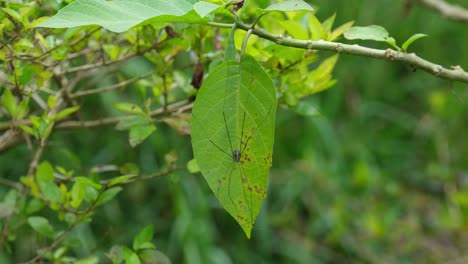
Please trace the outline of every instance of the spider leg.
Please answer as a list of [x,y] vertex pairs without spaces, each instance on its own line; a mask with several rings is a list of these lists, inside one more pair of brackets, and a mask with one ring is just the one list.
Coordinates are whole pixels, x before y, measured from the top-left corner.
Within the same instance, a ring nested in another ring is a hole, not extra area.
[[[252,188],[249,183],[246,175],[245,174],[243,169],[240,163],[237,165],[239,166],[241,183],[242,184],[244,199],[250,215],[250,224],[254,225],[253,224],[253,218],[254,220],[253,211],[252,192]],[[248,193],[248,198],[247,195],[247,191]]]

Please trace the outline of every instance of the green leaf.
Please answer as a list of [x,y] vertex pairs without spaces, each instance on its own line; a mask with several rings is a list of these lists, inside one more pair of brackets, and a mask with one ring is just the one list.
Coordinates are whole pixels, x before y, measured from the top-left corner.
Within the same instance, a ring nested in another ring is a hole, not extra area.
[[149,136],[156,130],[156,127],[152,124],[148,124],[150,125],[145,125],[135,126],[130,128],[129,138],[129,142],[132,147],[134,147],[139,144]]
[[326,39],[327,37],[327,32],[324,28],[322,24],[320,22],[316,17],[315,15],[311,14],[309,14],[308,20],[308,24],[309,30],[311,34],[311,39],[313,40]]
[[[145,263],[152,264],[150,263],[159,264],[170,264],[172,263],[168,257],[163,253],[157,250],[149,249],[146,250],[140,251],[138,255],[144,264]],[[214,261],[217,263],[221,263],[218,260],[218,262]]]
[[18,193],[15,189],[11,189],[5,196],[3,202],[0,202],[0,219],[11,216],[14,213],[17,206]]
[[323,27],[326,32],[331,32],[333,25],[335,21],[336,15],[336,14],[335,12],[332,16],[325,20],[322,24]]
[[144,115],[145,114],[144,112],[138,105],[130,103],[122,102],[118,102],[113,104],[116,109],[122,112],[130,114]]
[[51,95],[48,97],[47,104],[49,108],[50,109],[54,108],[56,106],[57,100],[55,96]]
[[62,28],[92,25],[98,25],[115,32],[123,32],[139,24],[146,22],[176,22],[176,18],[184,15],[192,10],[192,4],[184,0],[154,0],[150,1],[144,0],[127,0],[113,1],[91,0],[77,0],[60,10],[56,15],[37,26],[41,27]]
[[291,11],[297,11],[304,10],[313,12],[314,8],[304,1],[300,0],[290,0],[282,2],[276,3],[275,3],[271,5],[264,9],[266,11],[284,11],[282,12]]
[[95,256],[92,256],[85,258],[77,261],[73,263],[78,264],[96,264],[100,263],[99,258],[100,257]]
[[129,117],[122,120],[116,125],[116,129],[119,130],[127,130],[131,128],[133,126],[144,125],[148,124],[151,120],[148,118],[144,116],[136,115],[138,116],[129,116]]
[[40,180],[38,183],[41,193],[49,200],[53,202],[60,202],[61,200],[61,193],[59,187],[52,181]]
[[9,89],[4,89],[4,92],[1,99],[1,104],[3,105],[10,115],[14,117],[14,115],[16,111],[16,100],[12,93]]
[[350,21],[340,26],[335,29],[329,34],[328,41],[333,41],[337,39],[338,37],[342,35],[344,31],[345,31],[349,28],[354,24],[354,21]]
[[73,107],[67,108],[61,111],[52,117],[52,120],[57,120],[61,119],[78,111],[80,107],[78,106]]
[[406,52],[408,48],[412,43],[421,38],[425,37],[429,36],[428,35],[420,33],[418,33],[411,36],[411,37],[402,44],[402,48],[404,52]]
[[72,187],[71,191],[71,198],[70,205],[75,208],[77,208],[80,206],[86,195],[86,185],[82,183],[78,182],[75,182]]
[[376,25],[370,25],[372,26],[364,27],[352,27],[344,31],[344,37],[347,39],[352,40],[356,39],[367,40],[371,40],[385,42],[389,36],[389,34],[386,29],[380,26]]
[[192,144],[195,158],[205,179],[225,210],[231,214],[249,238],[254,223],[266,194],[267,177],[271,163],[273,143],[276,106],[276,93],[274,84],[268,75],[251,56],[246,55],[241,58],[241,62],[233,61],[228,61],[221,64],[212,72],[204,82],[197,95],[192,112]]
[[101,205],[113,199],[122,189],[121,187],[113,187],[103,192],[99,197],[97,203],[96,201],[96,206],[97,206]]
[[24,118],[28,112],[28,107],[27,109],[29,102],[29,98],[25,98],[27,99],[23,99],[17,108],[14,115],[15,119],[19,120],[20,119]]
[[79,177],[75,177],[75,182],[81,183],[85,185],[89,186],[97,190],[100,190],[102,187],[103,186],[99,184],[86,177],[80,176]]
[[154,249],[155,247],[151,242],[153,238],[154,233],[154,229],[152,225],[148,225],[141,230],[134,239],[133,244],[133,249],[136,251],[142,249]]
[[27,133],[33,136],[35,135],[34,132],[34,131],[31,127],[24,125],[20,125],[21,130],[22,130]]
[[49,200],[53,202],[60,202],[61,198],[61,193],[59,187],[55,184],[54,179],[54,174],[53,167],[48,162],[44,161],[38,167],[36,171],[36,179],[40,190],[43,195]]
[[198,2],[193,5],[193,9],[199,14],[202,19],[217,9],[223,6],[221,5],[203,1],[199,1],[201,2]]
[[16,11],[12,9],[8,8],[2,8],[3,11],[19,22],[23,24],[24,27],[24,22],[22,17],[21,14],[20,14]]
[[140,264],[140,261],[138,256],[135,252],[130,249],[126,247],[124,247],[122,251],[123,256],[126,264]]
[[44,206],[44,202],[38,199],[32,198],[34,199],[31,199],[26,208],[26,214],[32,214],[37,212],[41,210]]
[[29,225],[37,232],[49,238],[53,238],[55,234],[53,228],[50,224],[47,219],[43,217],[33,216],[34,217],[29,217],[27,221],[28,221]]
[[389,37],[384,41],[393,47],[398,50],[399,50],[401,49],[397,46],[396,41],[393,37]]
[[122,183],[128,180],[137,176],[138,175],[132,174],[128,175],[125,175],[114,178],[109,182],[107,186],[111,187],[112,186]]
[[196,161],[196,159],[194,159],[190,160],[187,164],[187,168],[189,172],[193,174],[196,173],[200,172],[199,166],[198,165]]
[[38,167],[36,171],[36,175],[37,179],[42,180],[54,180],[53,172],[54,174],[54,172],[53,168],[49,162],[45,161],[38,166]]

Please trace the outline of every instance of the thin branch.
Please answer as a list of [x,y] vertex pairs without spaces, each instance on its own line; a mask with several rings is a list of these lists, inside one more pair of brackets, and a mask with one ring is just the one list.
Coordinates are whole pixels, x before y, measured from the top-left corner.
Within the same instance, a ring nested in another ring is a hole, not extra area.
[[[127,119],[132,116],[126,115],[127,116],[122,116],[106,118],[97,120],[87,121],[66,121],[57,124],[54,128],[58,129],[79,128],[90,128],[108,125],[113,125],[118,123],[123,120]],[[150,115],[152,117],[160,115],[174,112],[178,112],[179,108],[180,108],[186,105],[188,101],[185,100],[169,105],[166,112],[163,107],[157,109],[151,112]]]
[[463,22],[468,23],[468,10],[460,6],[450,4],[443,0],[417,0],[420,2],[424,5],[440,13],[442,16],[447,18],[451,20]]
[[[279,45],[311,50],[325,50],[339,53],[355,55],[390,61],[398,61],[408,64],[417,69],[420,69],[440,78],[450,80],[468,83],[468,72],[466,72],[459,66],[453,66],[449,69],[433,63],[422,58],[413,53],[406,53],[390,49],[383,50],[364,47],[356,44],[351,45],[347,44],[332,42],[321,40],[314,41],[312,40],[301,40],[270,33],[262,29],[254,28],[251,33],[260,37],[271,41]],[[237,21],[237,27],[246,31],[252,28],[251,26]]]
[[168,37],[160,42],[157,42],[153,44],[153,45],[143,50],[140,50],[135,53],[131,54],[115,60],[113,60],[106,62],[100,62],[93,64],[88,64],[71,68],[63,72],[62,74],[67,74],[82,71],[99,68],[105,66],[113,65],[117,64],[117,65],[127,61],[135,57],[140,56],[152,50],[156,49],[164,44],[169,40],[173,38],[172,37]]
[[[137,182],[146,181],[151,179],[160,177],[168,175],[178,170],[184,170],[184,168],[180,168],[175,166],[175,164],[170,164],[168,168],[153,173],[148,175],[140,175],[136,177],[132,178],[129,179],[124,182],[120,183],[121,184],[127,184]],[[107,185],[111,183],[113,179],[109,179],[111,180],[105,180],[100,181],[98,182],[102,185]]]
[[77,222],[69,227],[54,240],[50,245],[38,252],[38,253],[34,258],[24,263],[31,264],[40,262],[43,257],[48,253],[61,244],[67,237],[70,233],[79,223],[80,222]]
[[147,77],[154,73],[153,72],[149,72],[147,73],[124,81],[119,83],[94,89],[87,90],[76,92],[75,94],[71,95],[71,98],[76,98],[82,96],[88,95],[105,92],[115,90],[142,79]]

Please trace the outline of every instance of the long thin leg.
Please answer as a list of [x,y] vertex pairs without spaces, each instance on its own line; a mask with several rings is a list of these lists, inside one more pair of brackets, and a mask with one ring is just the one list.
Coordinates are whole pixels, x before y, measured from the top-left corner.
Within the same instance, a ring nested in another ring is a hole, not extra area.
[[[228,138],[230,145],[231,153],[235,153],[234,152],[232,146],[231,138],[230,135],[229,130],[227,124],[225,113],[224,108],[223,110],[223,114],[224,122]],[[232,154],[230,155],[232,158]]]
[[[247,178],[243,171],[243,168],[242,168],[239,163],[240,177],[240,178],[243,190],[244,198],[250,214],[250,221],[252,225],[253,223],[253,218],[254,220],[253,211],[252,192],[252,190]],[[249,193],[249,199],[247,198],[246,189],[246,184],[247,186],[247,190]]]
[[234,199],[232,198],[231,191],[231,186],[232,172],[234,171],[235,167],[234,165],[231,169],[231,171],[229,175],[228,186],[228,196],[232,203],[235,208],[236,212],[236,217],[240,216],[239,215],[239,212],[236,204],[235,203]]

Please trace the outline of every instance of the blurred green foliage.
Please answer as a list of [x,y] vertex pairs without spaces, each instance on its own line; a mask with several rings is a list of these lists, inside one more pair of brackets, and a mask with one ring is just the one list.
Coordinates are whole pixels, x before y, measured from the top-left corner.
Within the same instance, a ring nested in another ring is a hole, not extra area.
[[[72,230],[64,250],[80,259],[96,255],[103,261],[114,245],[124,246],[126,260],[146,242],[151,231],[143,227],[150,225],[154,227],[154,238],[151,243],[174,263],[438,263],[466,258],[468,250],[468,143],[465,139],[468,93],[466,84],[454,83],[417,71],[413,72],[409,66],[364,58],[341,55],[332,74],[337,81],[329,90],[307,97],[304,101],[318,109],[320,117],[302,117],[284,106],[278,110],[273,165],[269,178],[268,194],[249,241],[231,217],[221,208],[201,175],[187,173],[185,166],[192,156],[189,136],[178,133],[173,124],[158,119],[156,131],[137,147],[130,148],[127,131],[117,132],[113,126],[59,130],[52,134],[42,159],[73,172],[75,177],[84,175],[97,178],[91,169],[105,165],[116,165],[121,170],[101,173],[99,177],[109,178],[137,170],[146,175],[167,168],[176,152],[178,170],[168,175],[125,185],[116,198],[96,209],[91,222],[78,225]],[[114,102],[132,102],[144,107],[147,94],[162,95],[164,82],[175,83],[169,99],[181,98],[193,92],[188,83],[193,71],[193,53],[211,51],[204,59],[215,61],[217,54],[213,41],[214,27],[174,25],[176,32],[183,32],[184,38],[171,39],[157,52],[130,60],[110,74],[104,69],[83,80],[79,87],[101,87],[150,72],[156,64],[157,76],[134,83],[128,88],[78,99],[81,105],[80,120],[91,120],[122,114],[113,107]],[[429,37],[412,44],[411,50],[424,58],[442,65],[458,65],[468,70],[468,26],[449,21],[435,13],[416,4],[409,8],[404,1],[381,1],[365,0],[335,1],[316,0],[311,3],[318,10],[316,15],[321,22],[336,13],[336,26],[354,20],[357,26],[383,25],[396,40],[405,40],[416,32],[426,33]],[[9,245],[0,249],[0,263],[15,263],[35,257],[37,247],[47,246],[48,224],[37,218],[30,219],[30,226],[45,233],[45,237],[36,237],[24,219],[14,224],[18,229],[8,237]],[[26,142],[0,153],[0,177],[16,183],[25,175],[34,152]],[[91,41],[94,49],[100,42],[113,43],[123,41],[143,49],[152,43],[141,43],[133,30],[119,36],[97,30]],[[52,209],[27,201],[33,205],[17,205],[44,216],[55,228],[66,229]],[[53,14],[67,3],[48,0],[33,17]],[[0,199],[4,208],[8,208],[18,196],[2,183],[0,187]],[[122,51],[114,47],[101,47],[111,57],[133,50],[122,44]],[[27,71],[34,71],[33,67],[23,64],[16,67],[22,70],[23,82],[28,84]],[[153,27],[143,27],[141,34],[156,35]],[[74,62],[70,67],[85,63],[98,53]],[[4,229],[7,211],[1,210],[0,226]],[[385,44],[364,42],[366,46],[386,48]],[[170,70],[178,72],[166,78],[157,78]],[[165,97],[160,95],[153,104],[162,105]],[[55,31],[59,34],[74,34],[71,29]],[[60,62],[62,53],[57,48],[54,59]],[[174,56],[169,65],[163,56]],[[269,1],[255,1],[265,7]],[[9,36],[3,28],[3,42]],[[78,45],[74,53],[86,47]],[[83,34],[96,29],[87,27]],[[8,120],[3,114],[0,123]],[[190,46],[193,52],[183,51]]]

